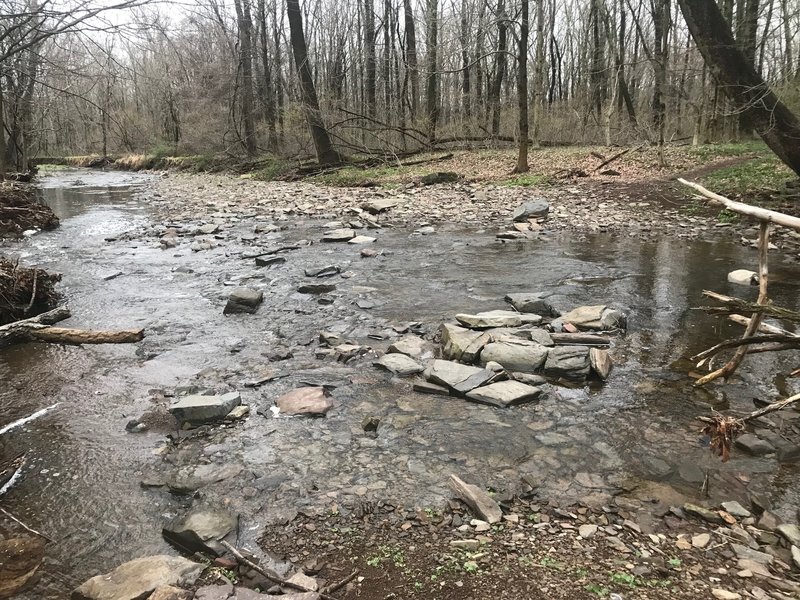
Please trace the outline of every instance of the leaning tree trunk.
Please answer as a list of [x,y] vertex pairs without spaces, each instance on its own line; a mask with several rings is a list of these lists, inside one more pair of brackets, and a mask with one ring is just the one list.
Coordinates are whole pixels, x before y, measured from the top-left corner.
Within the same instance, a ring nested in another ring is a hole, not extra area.
[[334,148],[322,117],[311,71],[308,63],[307,48],[299,4],[299,0],[287,0],[287,12],[290,29],[290,39],[300,82],[301,95],[319,164],[337,164],[341,162],[341,157]]
[[412,122],[415,120],[418,111],[419,93],[420,86],[416,43],[415,26],[411,4],[410,0],[404,0],[404,10],[406,42],[405,59],[406,66],[411,85],[409,109]]
[[782,161],[800,176],[800,121],[785,104],[781,102],[735,43],[730,28],[714,0],[678,0],[688,27],[707,64],[733,103],[756,132]]

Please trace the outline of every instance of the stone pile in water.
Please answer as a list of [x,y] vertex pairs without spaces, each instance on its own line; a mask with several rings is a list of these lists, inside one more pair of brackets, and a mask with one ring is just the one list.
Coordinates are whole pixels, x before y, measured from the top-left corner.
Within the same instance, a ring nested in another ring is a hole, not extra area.
[[541,385],[548,382],[568,384],[581,383],[593,377],[605,382],[610,374],[612,363],[607,347],[611,344],[611,335],[625,331],[627,318],[623,312],[605,305],[581,306],[563,315],[554,309],[543,293],[509,294],[505,299],[514,310],[496,310],[472,314],[462,313],[455,316],[456,323],[443,323],[439,329],[439,354],[423,367],[421,347],[408,341],[394,345],[374,364],[400,376],[421,374],[424,380],[415,384],[414,389],[424,393],[462,396],[469,400],[499,407],[506,407],[535,400],[542,392]]

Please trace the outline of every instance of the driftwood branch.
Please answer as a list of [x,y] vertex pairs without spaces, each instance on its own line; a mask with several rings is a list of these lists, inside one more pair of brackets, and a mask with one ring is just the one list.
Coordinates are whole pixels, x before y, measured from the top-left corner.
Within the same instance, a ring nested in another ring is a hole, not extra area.
[[[703,361],[696,366],[702,366],[708,359],[729,348],[737,348],[744,345],[751,345],[777,342],[788,347],[793,347],[800,348],[800,337],[791,335],[771,334],[753,336],[746,338],[742,338],[730,339],[720,343],[692,357],[691,360],[696,361]],[[754,348],[749,351],[754,351]]]
[[[774,334],[790,336],[794,336],[800,338],[800,335],[795,334],[785,329],[765,323],[762,323],[759,327],[758,331],[767,334]],[[750,324],[751,319],[747,317],[737,314],[732,314],[728,316],[728,320],[746,327]]]
[[67,307],[60,307],[37,316],[0,326],[0,346],[18,342],[32,341],[73,345],[119,343],[133,343],[141,341],[144,337],[144,329],[135,329],[112,331],[96,331],[57,327],[52,327],[53,324],[64,320],[72,315]]
[[726,209],[739,214],[752,217],[762,221],[787,227],[796,231],[800,231],[800,218],[774,211],[731,200],[725,197],[710,191],[699,184],[679,178],[679,182],[693,189],[705,197],[718,204],[723,205]]
[[724,307],[701,307],[701,309],[711,314],[718,314],[722,315],[734,313],[748,312],[785,320],[796,322],[800,322],[800,312],[771,304],[752,303],[742,299],[728,296],[711,291],[705,290],[702,295],[715,300],[725,305]]
[[[759,292],[756,305],[760,307],[769,305],[768,290],[768,253],[770,229],[770,223],[765,220],[760,221],[758,250],[759,254]],[[721,368],[706,375],[695,382],[695,386],[702,386],[721,377],[728,379],[736,370],[744,359],[748,351],[748,345],[741,345],[737,349],[733,357]],[[763,312],[754,312],[743,336],[743,340],[752,337],[758,330],[764,316]]]
[[36,535],[50,542],[54,542],[54,540],[46,535],[32,528],[16,517],[4,508],[0,507],[0,511],[9,518],[21,526],[27,531]]

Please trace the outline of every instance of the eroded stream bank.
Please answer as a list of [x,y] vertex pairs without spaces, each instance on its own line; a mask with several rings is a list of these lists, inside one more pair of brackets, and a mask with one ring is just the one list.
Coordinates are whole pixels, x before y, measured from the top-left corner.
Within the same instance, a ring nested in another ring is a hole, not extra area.
[[[185,511],[191,499],[169,493],[166,483],[194,478],[205,496],[240,514],[241,540],[252,541],[269,525],[286,522],[299,512],[315,517],[336,510],[352,511],[380,500],[403,506],[438,508],[452,495],[446,486],[450,473],[466,474],[492,489],[515,492],[523,480],[536,482],[544,496],[600,501],[614,494],[673,503],[701,499],[699,489],[707,472],[712,500],[747,499],[749,492],[767,495],[778,513],[792,520],[799,505],[796,462],[742,455],[723,465],[703,447],[694,417],[714,407],[751,410],[753,397],[773,399],[776,389],[787,394],[792,383],[770,375],[789,370],[791,357],[753,356],[733,383],[706,391],[694,390],[681,357],[739,331],[691,309],[700,304],[702,289],[742,293],[725,282],[728,271],[755,263],[753,250],[722,240],[635,239],[604,234],[542,234],[532,241],[498,243],[495,228],[449,224],[423,235],[408,228],[366,229],[380,255],[362,259],[359,246],[319,243],[325,220],[204,205],[178,222],[163,216],[170,197],[157,198],[158,216],[148,201],[155,193],[151,176],[71,170],[43,179],[44,195],[63,222],[61,228],[3,249],[63,275],[62,286],[73,312],[72,326],[92,328],[145,327],[148,337],[138,346],[79,348],[27,344],[0,352],[0,424],[60,401],[55,411],[0,439],[3,458],[25,449],[32,465],[22,482],[3,499],[7,508],[58,541],[49,547],[43,577],[29,597],[61,597],[88,577],[137,556],[168,551],[160,533],[164,521]],[[429,338],[457,313],[502,308],[505,293],[545,291],[562,311],[585,304],[612,303],[628,312],[628,333],[613,349],[616,368],[607,384],[597,389],[553,387],[536,403],[503,410],[414,392],[410,380],[393,379],[370,365],[411,322]],[[244,422],[207,431],[170,448],[166,436],[180,437],[165,408],[177,393],[238,391],[252,412]],[[335,403],[325,419],[275,418],[269,408],[280,394],[306,383],[329,386]],[[317,355],[319,331],[330,330],[373,350],[347,364]],[[777,304],[798,307],[798,266],[775,256],[771,289]],[[254,315],[222,315],[231,288],[241,285],[264,290],[264,302]],[[323,282],[336,284],[328,305],[296,289],[311,281],[304,269],[334,264],[343,272]],[[790,449],[798,443],[795,412],[786,412],[761,432],[773,443]],[[286,262],[258,268],[248,256],[276,246],[297,246],[280,254]],[[361,422],[372,415],[381,419],[376,436],[364,433]],[[130,419],[140,419],[149,427],[142,433],[125,433]],[[164,248],[160,240],[173,229],[177,246]],[[245,384],[272,378],[257,388]]]

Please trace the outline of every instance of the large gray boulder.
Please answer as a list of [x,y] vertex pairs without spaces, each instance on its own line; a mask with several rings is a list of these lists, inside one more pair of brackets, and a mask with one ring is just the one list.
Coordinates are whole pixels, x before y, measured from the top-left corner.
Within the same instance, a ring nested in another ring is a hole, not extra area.
[[475,331],[455,325],[449,324],[442,324],[439,329],[442,349],[443,358],[450,360],[459,361],[466,363],[474,363],[484,347],[491,339],[489,334],[485,332]]
[[461,394],[465,394],[480,386],[485,384],[495,377],[495,373],[489,370],[477,367],[469,366],[454,362],[442,360],[436,360],[424,371],[424,376],[428,381],[445,386]]
[[219,542],[235,528],[237,520],[235,516],[225,510],[209,506],[197,506],[184,515],[174,519],[162,529],[162,534],[165,539],[179,550],[186,553],[203,552],[219,555],[223,554],[225,550]]
[[232,392],[221,395],[191,395],[180,399],[167,409],[181,424],[186,423],[197,425],[220,421],[224,419],[233,408],[241,404],[241,397],[239,392]]
[[495,383],[477,388],[466,394],[467,398],[474,401],[499,407],[504,408],[532,401],[539,397],[543,391],[539,388],[516,381],[510,380]]
[[561,316],[561,320],[575,325],[578,329],[587,330],[600,330],[623,329],[627,326],[626,315],[619,310],[611,308],[606,305],[592,305],[579,307]]
[[157,588],[164,585],[187,586],[193,585],[204,569],[202,565],[181,557],[165,555],[156,555],[136,559],[122,564],[109,573],[96,576],[88,580],[72,592],[70,600],[140,600],[147,597]]
[[480,364],[485,365],[489,362],[496,362],[503,366],[507,371],[515,371],[525,373],[534,373],[541,369],[547,358],[550,349],[535,342],[509,337],[502,337],[497,341],[486,345],[480,355]]
[[533,218],[542,218],[547,217],[549,210],[549,203],[545,200],[541,198],[535,198],[524,203],[515,210],[512,216],[513,221],[518,222],[523,222]]
[[223,311],[224,314],[244,313],[251,314],[255,313],[263,300],[263,292],[251,288],[241,287],[233,290],[230,295],[226,305]]
[[586,379],[590,371],[590,366],[589,348],[584,346],[560,346],[552,348],[548,354],[544,367],[545,374],[552,377],[563,377],[567,379],[578,380]]
[[536,314],[545,317],[556,317],[560,314],[550,303],[547,299],[546,295],[542,293],[513,293],[505,296],[505,301],[510,303],[518,312]]

